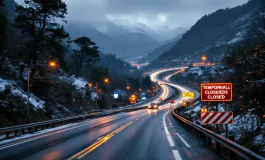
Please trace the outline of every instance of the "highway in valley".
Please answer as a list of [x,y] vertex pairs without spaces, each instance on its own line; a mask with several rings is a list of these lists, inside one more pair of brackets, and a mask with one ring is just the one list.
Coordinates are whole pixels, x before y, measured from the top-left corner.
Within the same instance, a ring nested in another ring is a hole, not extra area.
[[[181,126],[173,117],[172,110],[179,105],[183,98],[181,92],[190,91],[191,89],[171,83],[161,85],[161,95],[152,101],[157,103],[160,96],[164,100],[171,98],[177,88],[180,94],[174,97],[176,103],[172,105],[169,102],[159,106],[159,110],[151,109],[145,109],[129,112],[118,113],[114,115],[86,120],[72,125],[37,136],[23,138],[18,140],[0,144],[0,159],[50,160],[65,159],[71,160],[75,159],[94,160],[178,160],[189,160],[193,159],[200,160],[205,160],[218,159],[213,152],[206,147],[194,136]],[[166,76],[164,80],[160,79],[158,75],[169,70],[161,70],[152,73],[150,76],[152,81],[162,83],[169,79],[171,75]],[[42,146],[40,145],[44,140],[49,145]],[[64,137],[59,141],[54,140],[59,137]],[[200,94],[196,92],[196,97]],[[177,70],[177,68],[173,68],[172,70]]]

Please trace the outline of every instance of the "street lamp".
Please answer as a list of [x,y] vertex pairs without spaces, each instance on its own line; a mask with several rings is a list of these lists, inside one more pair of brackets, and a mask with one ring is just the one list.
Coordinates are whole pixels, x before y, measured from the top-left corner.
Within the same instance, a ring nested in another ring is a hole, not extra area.
[[206,56],[202,56],[201,58],[203,61],[207,60],[207,57]]
[[54,61],[50,61],[49,64],[50,67],[55,67],[56,66],[56,62]]
[[127,86],[126,89],[129,90],[130,90],[130,86]]
[[[30,77],[31,67],[29,63],[28,67],[28,71],[27,84],[28,82],[27,87],[27,123],[31,122],[30,121],[29,111],[30,105],[29,99],[30,97],[29,92],[30,94],[30,86],[31,88],[30,81]],[[51,61],[48,63],[48,67],[49,66],[52,67],[56,67],[56,63],[55,61]],[[47,65],[47,64],[35,64],[36,65]]]
[[[100,92],[100,90],[98,90],[98,82],[96,82],[96,87],[95,85],[96,89],[96,96],[95,103],[96,101],[96,106],[97,108],[97,104],[98,92]],[[107,83],[109,83],[109,79],[107,78],[105,78],[104,81],[105,85]],[[92,83],[89,83],[89,86],[92,87],[93,86]]]
[[105,78],[104,81],[105,83],[109,83],[109,79],[107,78]]

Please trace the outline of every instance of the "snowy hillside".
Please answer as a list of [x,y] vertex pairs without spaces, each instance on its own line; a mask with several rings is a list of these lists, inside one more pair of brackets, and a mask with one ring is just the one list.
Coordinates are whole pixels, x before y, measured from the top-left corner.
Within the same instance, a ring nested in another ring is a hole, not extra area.
[[[0,77],[0,92],[2,92],[8,89],[10,89],[12,95],[17,96],[21,98],[21,100],[23,100],[26,105],[27,103],[27,93],[17,86],[16,82],[8,80],[5,80]],[[43,109],[41,110],[45,111],[44,108],[45,101],[42,100],[34,95],[35,94],[30,93],[30,97],[29,99],[30,103],[34,106],[34,110],[39,109]]]

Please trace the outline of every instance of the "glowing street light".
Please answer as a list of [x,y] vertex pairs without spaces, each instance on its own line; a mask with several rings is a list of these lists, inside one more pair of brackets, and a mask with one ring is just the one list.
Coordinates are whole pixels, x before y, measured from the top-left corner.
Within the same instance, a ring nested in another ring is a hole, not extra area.
[[208,59],[207,58],[206,56],[202,56],[202,58],[200,58],[204,61]]
[[109,83],[109,79],[107,78],[105,78],[104,81],[105,83]]
[[130,86],[127,86],[126,89],[129,90],[130,90]]
[[50,67],[55,67],[56,66],[56,62],[52,61],[50,61],[49,64]]

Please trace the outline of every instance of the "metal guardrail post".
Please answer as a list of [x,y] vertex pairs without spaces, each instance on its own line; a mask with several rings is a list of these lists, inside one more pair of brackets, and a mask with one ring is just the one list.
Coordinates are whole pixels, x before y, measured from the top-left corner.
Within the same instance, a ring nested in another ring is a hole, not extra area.
[[32,133],[32,128],[30,126],[28,129],[28,133],[32,134],[30,133]]
[[[212,146],[212,140],[209,136],[205,136],[207,137],[207,144],[208,146]],[[207,126],[205,127],[209,130],[211,130],[211,126]]]
[[7,131],[6,134],[6,138],[9,138],[9,131]]
[[221,153],[221,148],[220,143],[216,141],[216,151],[217,155],[220,155]]
[[199,132],[196,128],[196,137],[199,138]]
[[[230,150],[229,153],[229,158],[232,160],[236,159],[236,154],[234,152]],[[234,141],[234,136],[231,136],[230,134],[229,139],[232,141]]]
[[203,141],[203,134],[204,133],[200,132],[200,140]]
[[212,146],[212,140],[208,135],[208,139],[207,142],[208,146]]
[[203,137],[203,143],[206,144],[207,140],[207,136],[206,135],[202,133]]

